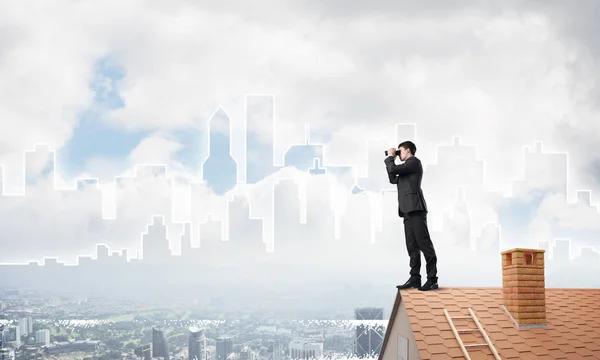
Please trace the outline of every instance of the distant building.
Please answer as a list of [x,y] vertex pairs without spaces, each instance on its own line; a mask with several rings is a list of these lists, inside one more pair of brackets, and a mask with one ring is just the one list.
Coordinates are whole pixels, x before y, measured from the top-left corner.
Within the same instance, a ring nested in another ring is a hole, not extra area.
[[[13,343],[16,347],[20,347],[21,345],[21,338],[20,327],[18,326],[12,326],[5,330],[4,342],[7,343]],[[6,344],[3,345],[6,347]]]
[[311,342],[300,340],[294,340],[289,343],[289,354],[291,359],[313,359],[320,358],[323,354],[323,343]]
[[384,309],[382,308],[365,307],[355,309],[355,319],[358,321],[364,322],[356,326],[355,352],[356,356],[361,358],[373,356],[377,356],[381,349],[385,332],[384,325],[369,324],[369,321],[378,320],[383,320],[384,314]]
[[15,359],[15,355],[13,350],[11,349],[5,348],[1,348],[0,351],[0,360],[13,360]]
[[21,335],[28,335],[33,332],[33,321],[32,317],[25,317],[21,319],[20,318],[19,324]]
[[77,351],[88,352],[92,352],[98,350],[99,346],[99,341],[95,341],[87,340],[83,341],[79,340],[78,341],[64,342],[60,342],[51,344],[45,347],[45,352],[48,354],[52,354],[70,352]]
[[50,331],[47,329],[44,329],[36,331],[35,336],[35,342],[44,346],[46,346],[50,344]]
[[227,360],[227,359],[233,352],[233,341],[231,337],[225,336],[220,336],[216,341],[216,360]]
[[256,360],[257,358],[256,354],[249,346],[245,346],[240,350],[239,360]]
[[145,360],[150,360],[152,357],[152,345],[150,344],[145,344],[134,349],[134,354],[138,357],[142,358]]
[[204,330],[196,327],[192,327],[188,330],[190,331],[189,339],[188,352],[188,360],[207,360],[206,349],[206,339]]
[[163,329],[159,327],[153,327],[152,332],[152,351],[153,357],[161,357],[165,360],[170,360],[168,345],[167,339]]

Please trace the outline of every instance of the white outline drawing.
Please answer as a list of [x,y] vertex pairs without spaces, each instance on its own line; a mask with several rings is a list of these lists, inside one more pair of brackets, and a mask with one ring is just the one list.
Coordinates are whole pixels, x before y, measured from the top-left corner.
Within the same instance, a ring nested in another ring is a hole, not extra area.
[[[590,253],[595,255],[596,256],[596,260],[600,259],[600,251],[599,251],[594,247],[596,246],[580,246],[579,249],[580,250],[579,255],[580,260],[583,260],[584,252],[584,251],[588,250],[589,252]],[[573,258],[576,259],[577,259],[577,257]]]
[[244,157],[244,178],[242,183],[246,184],[247,182],[248,169],[247,162],[248,145],[249,131],[248,121],[249,97],[270,97],[272,106],[271,133],[271,138],[270,143],[266,146],[270,146],[272,154],[271,166],[275,168],[275,146],[276,124],[277,115],[276,110],[276,95],[273,93],[269,94],[265,93],[264,94],[258,93],[249,93],[244,96],[245,100],[244,105],[244,123],[245,131],[244,148],[245,152]]
[[526,178],[527,164],[527,155],[531,154],[550,155],[564,155],[566,158],[565,164],[566,168],[565,187],[565,199],[568,204],[570,197],[569,195],[570,191],[570,175],[569,152],[550,152],[544,151],[543,141],[534,141],[534,146],[526,145],[522,146],[522,161],[520,165],[521,170],[520,171],[521,175],[510,180],[510,186],[507,198],[514,198],[514,186],[518,183],[526,183],[528,179]]
[[554,238],[552,242],[552,247],[551,245],[552,253],[552,259],[553,261],[557,261],[555,251],[557,246],[557,242],[565,243],[568,244],[568,253],[567,262],[571,262],[573,260],[573,256],[572,241],[570,238]]
[[[194,185],[206,185],[204,178],[204,166],[211,155],[211,131],[214,119],[221,110],[226,117],[228,124],[229,155],[236,165],[236,184],[223,195],[225,202],[225,215],[221,220],[211,212],[205,213],[205,220],[175,221],[172,207],[169,222],[173,225],[183,225],[183,232],[178,235],[182,238],[189,233],[190,249],[197,248],[192,245],[194,223],[198,225],[197,236],[201,246],[201,228],[204,224],[217,221],[221,223],[221,241],[229,241],[229,213],[231,203],[240,196],[248,206],[248,220],[262,220],[262,239],[266,247],[266,253],[274,252],[275,243],[274,234],[275,188],[287,181],[292,181],[298,190],[298,199],[300,203],[300,224],[307,224],[307,181],[311,175],[326,175],[328,185],[332,187],[332,178],[329,168],[342,168],[352,170],[354,181],[354,186],[358,186],[369,199],[371,219],[371,243],[375,242],[376,234],[383,230],[383,209],[379,206],[374,206],[374,197],[383,201],[384,191],[395,191],[391,188],[370,192],[360,187],[357,165],[343,165],[327,164],[325,153],[325,143],[311,143],[310,123],[305,123],[304,144],[296,143],[290,144],[281,157],[285,166],[285,156],[295,146],[314,146],[322,149],[318,157],[313,157],[313,166],[295,176],[275,176],[271,188],[271,203],[270,214],[259,215],[253,214],[253,198],[247,195],[253,186],[247,184],[248,122],[251,97],[259,97],[270,101],[272,116],[270,147],[273,157],[271,166],[275,169],[283,167],[276,164],[275,143],[277,119],[275,94],[246,94],[244,108],[244,163],[243,167],[233,154],[233,129],[231,116],[223,106],[218,106],[206,123],[208,131],[206,154],[200,167],[200,180],[189,181],[188,188],[191,195]],[[107,190],[100,182],[98,177],[78,177],[74,179],[74,185],[63,189],[57,188],[58,165],[56,152],[46,143],[36,143],[33,148],[24,152],[22,165],[24,186],[21,194],[5,194],[6,175],[5,164],[0,165],[2,184],[1,196],[27,196],[27,175],[28,157],[39,152],[51,152],[53,178],[53,190],[58,191],[79,191],[90,187],[104,194]],[[599,211],[599,206],[591,202],[592,196],[591,190],[574,189],[575,197],[571,196],[570,181],[569,152],[544,152],[542,141],[535,141],[533,146],[523,146],[521,176],[510,180],[510,189],[508,197],[503,193],[503,198],[514,198],[514,185],[519,182],[527,182],[527,154],[562,155],[566,156],[566,203],[571,204],[585,203]],[[146,231],[140,234],[141,246],[138,258],[133,258],[128,248],[123,248],[114,254],[125,254],[126,262],[143,259],[143,248],[144,236],[149,235],[150,226],[164,226],[170,255],[175,256],[167,217],[164,213],[151,215],[150,222],[146,222]],[[173,190],[174,177],[170,176],[167,164],[145,163],[133,165],[133,175],[117,175],[112,183],[115,187],[115,197],[121,189],[121,181],[136,181],[144,168],[156,170],[163,174],[168,187]],[[486,161],[479,157],[478,145],[462,143],[460,135],[453,135],[451,146],[472,147],[475,152],[475,161],[482,164],[482,184],[484,193],[496,191],[487,187],[488,179]],[[395,123],[397,141],[417,141],[417,123]],[[329,210],[333,212],[335,219],[335,238],[340,239],[341,214],[347,213],[334,205],[340,200],[330,191]],[[479,236],[475,236],[472,224],[469,244],[478,251],[477,239],[482,236],[483,231],[490,223],[499,229],[499,245],[502,249],[502,226],[496,222],[485,222],[479,229]],[[569,262],[574,260],[572,239],[555,238],[553,242],[548,241],[548,251],[554,253],[557,240],[566,240],[569,245]],[[366,178],[370,178],[370,143],[383,141],[387,138],[366,138],[367,171]],[[455,198],[457,202],[462,189],[464,202],[469,186],[457,185]],[[448,144],[441,144],[436,146],[433,165],[438,165],[440,150]],[[413,133],[400,139],[401,127],[413,128]],[[107,246],[108,256],[112,257],[109,244],[97,243],[95,249],[95,260],[98,255],[98,246]],[[118,213],[118,203],[114,202],[117,207],[114,218],[102,215],[102,220],[115,220]],[[54,259],[58,265],[72,266],[59,262],[57,257],[44,257],[44,264],[47,259]],[[471,219],[471,212],[467,203],[467,214]],[[188,211],[192,214],[192,202],[190,201]],[[78,259],[88,256],[78,255],[76,265],[80,264]],[[346,196],[346,200],[352,193],[353,186]],[[2,263],[1,265],[24,265],[20,264]],[[244,179],[240,182],[240,173]],[[591,250],[597,252],[591,245]],[[260,98],[257,104],[262,102]]]
[[[207,182],[204,171],[205,164],[211,156],[211,135],[213,127],[213,122],[220,111],[222,111],[227,120],[227,128],[229,151],[229,155],[236,165],[236,180],[233,188],[226,191],[223,195],[226,199],[224,219],[221,222],[221,240],[228,241],[229,237],[229,215],[228,217],[229,204],[231,200],[227,199],[232,197],[231,192],[236,190],[240,184],[238,180],[239,179],[240,165],[233,153],[233,140],[232,142],[233,135],[232,118],[223,105],[217,106],[217,108],[208,119],[206,128],[207,132],[207,146],[206,151],[207,155],[201,164],[201,171],[200,171],[202,182],[201,184],[210,189],[210,186],[207,186]],[[192,205],[190,200],[190,206],[189,213],[192,214]],[[198,238],[200,241],[200,234],[198,231]],[[190,189],[190,196],[191,194],[191,187]]]
[[233,136],[231,122],[231,117],[223,106],[218,106],[217,108],[208,119],[206,127],[207,135],[206,149],[206,154],[205,158],[201,161],[200,172],[200,178],[202,179],[202,183],[205,184],[206,183],[204,171],[204,167],[211,155],[211,139],[212,125],[215,118],[218,113],[219,113],[221,110],[227,119],[229,151],[229,155],[232,159],[236,165],[236,183],[234,187],[238,185],[237,176],[238,171],[239,173],[239,163],[235,158],[233,154],[232,145],[232,141]]
[[[222,230],[223,226],[223,219],[219,219],[215,217],[213,212],[208,212],[205,217],[203,221],[201,221],[198,225],[198,230],[199,244],[198,249],[202,249],[203,246],[202,241],[202,227],[208,225],[212,223],[220,223],[219,225]],[[219,241],[223,242],[227,242],[230,240],[226,239],[228,240],[223,239],[223,234],[221,229],[221,232]]]
[[[173,256],[173,251],[171,243],[171,238],[169,232],[169,227],[166,220],[166,216],[159,214],[152,214],[151,217],[151,222],[146,223],[146,230],[141,234],[140,241],[140,248],[139,252],[140,258],[137,259],[140,260],[149,261],[144,259],[144,252],[143,254],[144,246],[144,236],[150,235],[150,227],[160,226],[165,228],[165,237],[168,245],[169,253],[169,258]],[[155,223],[157,219],[161,219],[159,223]],[[172,220],[171,223],[175,224]]]
[[291,143],[283,153],[281,159],[281,167],[287,167],[285,159],[290,150],[295,147],[315,147],[320,148],[320,153],[317,157],[313,157],[313,168],[309,167],[303,177],[303,181],[300,182],[296,181],[298,187],[300,204],[300,218],[301,224],[306,224],[307,214],[307,177],[310,173],[311,169],[317,170],[314,166],[320,162],[319,155],[322,160],[324,157],[323,153],[325,144],[321,142],[313,143],[311,141],[311,132],[310,123],[306,122],[304,124],[304,143]]
[[479,228],[478,233],[473,233],[474,243],[474,251],[478,253],[480,252],[478,240],[483,240],[483,236],[484,230],[491,226],[498,230],[498,248],[496,252],[498,255],[502,250],[502,230],[500,225],[495,221],[488,221],[483,223]]

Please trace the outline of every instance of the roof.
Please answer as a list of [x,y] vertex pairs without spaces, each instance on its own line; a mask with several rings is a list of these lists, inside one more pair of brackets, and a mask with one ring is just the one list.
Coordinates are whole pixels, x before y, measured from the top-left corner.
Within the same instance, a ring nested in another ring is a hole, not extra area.
[[[400,304],[404,304],[421,359],[465,359],[444,312],[445,308],[451,317],[469,315],[468,308],[472,309],[502,359],[570,359],[600,359],[600,289],[568,289],[546,288],[546,310],[547,328],[518,328],[502,306],[502,288],[441,288],[434,291],[421,292],[416,289],[399,290],[397,295],[379,356],[381,360],[388,345],[393,324],[399,316]],[[494,359],[491,350],[487,347],[468,349],[471,359]],[[478,332],[459,334],[464,344],[486,343],[482,336]],[[473,320],[453,319],[456,329],[473,328]],[[397,351],[391,348],[387,351]]]

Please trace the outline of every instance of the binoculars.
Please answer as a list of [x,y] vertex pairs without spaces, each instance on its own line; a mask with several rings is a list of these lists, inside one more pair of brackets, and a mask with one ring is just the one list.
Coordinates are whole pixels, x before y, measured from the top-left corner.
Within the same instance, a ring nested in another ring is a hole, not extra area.
[[[385,156],[389,156],[388,153],[388,152],[386,149],[384,153],[385,153]],[[397,156],[397,153],[396,154]]]

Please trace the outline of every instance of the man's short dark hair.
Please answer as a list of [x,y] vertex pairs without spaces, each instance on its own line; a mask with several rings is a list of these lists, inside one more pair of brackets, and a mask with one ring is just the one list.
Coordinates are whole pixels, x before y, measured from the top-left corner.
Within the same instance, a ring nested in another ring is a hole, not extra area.
[[416,150],[416,145],[411,141],[404,141],[398,145],[398,148],[404,148],[410,150],[411,154],[414,155],[416,154],[417,148]]

